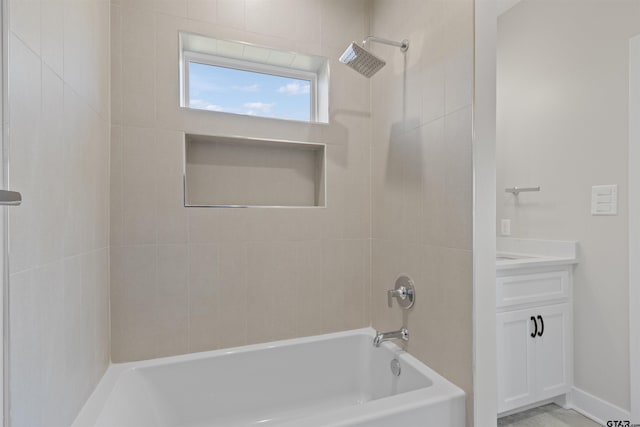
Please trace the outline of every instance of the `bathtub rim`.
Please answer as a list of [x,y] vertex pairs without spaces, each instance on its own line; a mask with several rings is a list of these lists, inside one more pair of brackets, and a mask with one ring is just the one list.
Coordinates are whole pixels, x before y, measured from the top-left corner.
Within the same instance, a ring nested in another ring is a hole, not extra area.
[[[239,354],[316,342],[333,340],[346,337],[363,336],[370,338],[372,343],[377,331],[371,327],[362,328],[332,333],[288,339],[228,348],[137,361],[117,363],[110,362],[109,366],[72,423],[71,427],[94,427],[100,416],[105,403],[121,376],[127,372],[146,368],[194,361],[228,355]],[[395,354],[403,363],[407,363],[432,382],[431,386],[377,400],[377,409],[362,415],[347,420],[323,425],[339,427],[347,422],[360,422],[372,419],[384,413],[416,409],[428,403],[433,404],[445,401],[466,398],[464,391],[393,342],[384,342],[380,346]]]

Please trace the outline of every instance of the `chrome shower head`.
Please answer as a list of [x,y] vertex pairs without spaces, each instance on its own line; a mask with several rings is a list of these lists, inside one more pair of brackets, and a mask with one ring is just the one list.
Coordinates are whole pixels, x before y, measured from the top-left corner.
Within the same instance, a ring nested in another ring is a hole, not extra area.
[[347,48],[340,58],[339,60],[343,63],[354,69],[354,70],[368,78],[372,77],[377,72],[386,65],[386,62],[361,47],[354,42],[352,42]]
[[[386,62],[365,49],[354,42],[352,42],[341,56],[339,60],[361,74],[368,78],[372,77],[373,75],[386,65]],[[373,36],[369,36],[363,41],[363,45],[369,42],[375,42],[389,45],[399,47],[403,53],[407,51],[409,46],[409,41],[405,39],[400,42],[398,42]]]

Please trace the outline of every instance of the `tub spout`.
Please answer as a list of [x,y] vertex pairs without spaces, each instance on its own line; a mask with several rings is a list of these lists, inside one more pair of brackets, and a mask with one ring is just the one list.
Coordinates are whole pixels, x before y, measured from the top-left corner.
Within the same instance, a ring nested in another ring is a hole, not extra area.
[[404,341],[409,341],[409,331],[404,327],[397,331],[389,332],[382,333],[376,330],[376,335],[373,341],[373,345],[378,348],[382,342],[388,341],[394,339],[401,339]]

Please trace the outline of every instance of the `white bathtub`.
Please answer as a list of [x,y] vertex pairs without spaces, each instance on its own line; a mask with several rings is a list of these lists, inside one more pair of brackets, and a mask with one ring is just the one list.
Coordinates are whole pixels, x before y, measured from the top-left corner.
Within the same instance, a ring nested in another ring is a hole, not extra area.
[[[71,427],[156,427],[273,426],[308,427],[348,426],[465,427],[464,392],[394,344],[386,343],[375,349],[371,343],[376,332],[368,328],[340,333],[146,361],[111,365]],[[392,375],[389,363],[395,358],[400,361],[401,376]]]

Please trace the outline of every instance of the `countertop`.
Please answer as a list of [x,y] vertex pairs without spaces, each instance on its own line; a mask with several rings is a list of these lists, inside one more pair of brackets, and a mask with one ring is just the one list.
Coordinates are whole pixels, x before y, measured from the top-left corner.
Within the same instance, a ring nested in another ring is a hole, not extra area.
[[506,270],[531,267],[532,268],[576,264],[578,263],[577,252],[577,242],[573,241],[559,241],[532,239],[497,238],[497,247],[496,270]]

